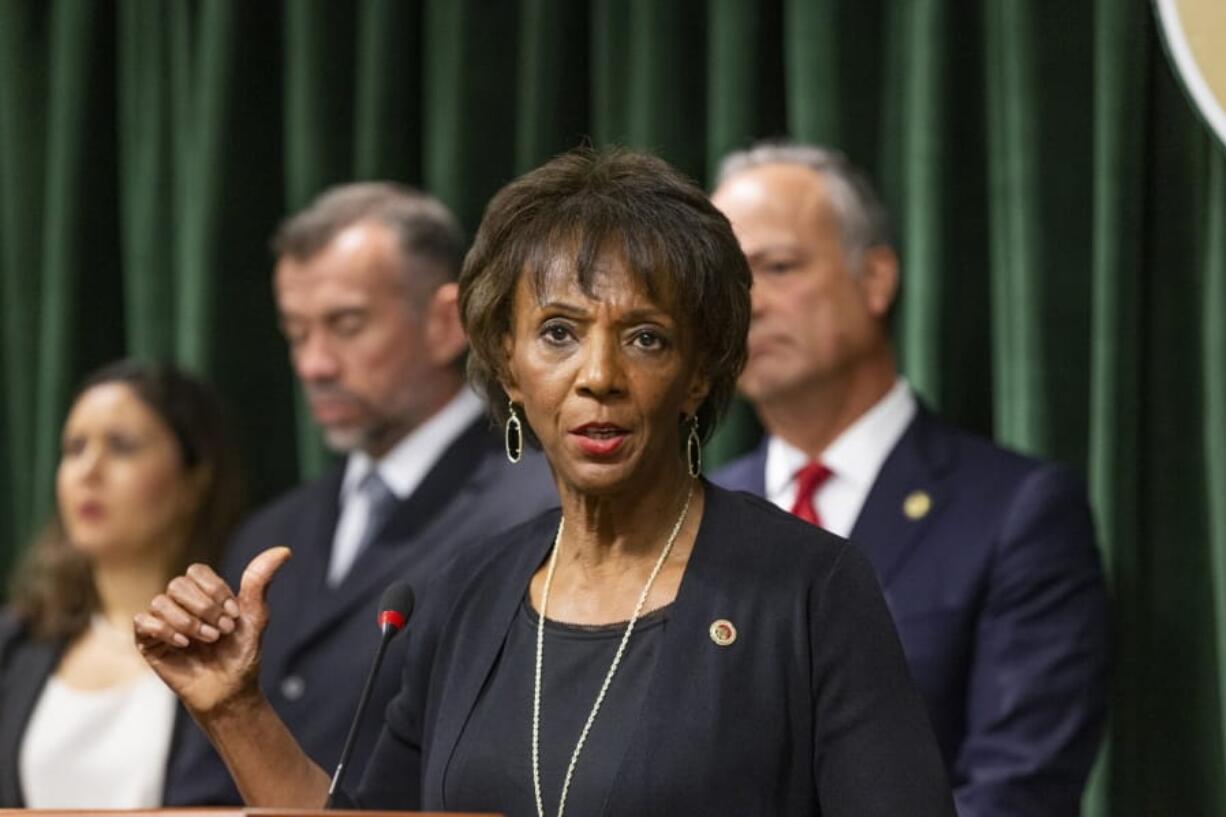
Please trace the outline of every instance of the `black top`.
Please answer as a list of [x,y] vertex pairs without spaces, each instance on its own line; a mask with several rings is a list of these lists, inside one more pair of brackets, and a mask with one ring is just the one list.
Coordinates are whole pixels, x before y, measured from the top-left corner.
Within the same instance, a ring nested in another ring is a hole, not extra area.
[[[492,674],[461,735],[444,783],[449,808],[478,812],[501,812],[510,817],[532,817],[537,814],[532,782],[531,759],[532,705],[538,616],[525,597],[508,634]],[[545,620],[539,753],[542,798],[546,813],[556,813],[567,765],[624,632],[626,623],[592,627]],[[667,606],[640,617],[578,760],[567,798],[567,810],[575,814],[600,814],[641,711],[667,620]]]
[[[665,626],[657,628],[659,643],[644,697],[606,798],[592,813],[608,817],[649,817],[700,814],[812,817],[953,817],[954,811],[939,754],[870,565],[853,545],[780,511],[763,500],[705,485],[706,501],[696,541]],[[433,602],[421,606],[409,628],[401,691],[387,709],[385,727],[355,796],[344,801],[375,809],[457,810],[449,785],[459,741],[491,681],[533,575],[544,562],[560,517],[556,510],[503,534],[483,564],[463,565],[431,586]],[[530,705],[528,701],[499,701],[504,713]]]

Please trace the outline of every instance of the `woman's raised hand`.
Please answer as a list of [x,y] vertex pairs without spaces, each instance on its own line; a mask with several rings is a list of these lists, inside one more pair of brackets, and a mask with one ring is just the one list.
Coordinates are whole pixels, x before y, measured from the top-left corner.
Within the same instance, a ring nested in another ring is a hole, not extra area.
[[205,716],[219,706],[259,692],[258,679],[261,637],[268,618],[264,595],[269,581],[292,554],[287,547],[275,547],[258,554],[245,568],[237,596],[212,569],[199,563],[189,567],[185,574],[172,579],[165,592],[153,598],[147,611],[134,617],[135,642],[147,662],[193,713]]

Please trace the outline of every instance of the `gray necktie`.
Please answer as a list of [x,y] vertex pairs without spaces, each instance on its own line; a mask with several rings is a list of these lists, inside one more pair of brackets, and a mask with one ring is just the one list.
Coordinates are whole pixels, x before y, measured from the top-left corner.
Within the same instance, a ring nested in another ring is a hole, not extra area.
[[396,506],[397,498],[380,476],[377,470],[372,469],[360,483],[359,490],[367,499],[369,508],[366,526],[360,538],[355,553],[359,557],[381,531]]
[[361,481],[357,487],[355,496],[360,495],[366,500],[367,512],[365,525],[355,544],[348,548],[334,550],[331,556],[327,574],[327,583],[334,587],[341,583],[361,554],[380,533],[397,505],[397,498],[375,470],[371,470]]

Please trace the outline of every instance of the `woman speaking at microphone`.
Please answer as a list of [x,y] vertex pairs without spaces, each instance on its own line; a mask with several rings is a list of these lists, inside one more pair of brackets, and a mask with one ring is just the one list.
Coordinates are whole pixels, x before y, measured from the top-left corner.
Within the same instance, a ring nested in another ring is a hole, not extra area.
[[[659,159],[629,151],[566,153],[507,186],[490,202],[461,276],[461,309],[471,341],[470,375],[505,428],[512,461],[526,444],[540,445],[552,466],[562,506],[491,541],[484,562],[459,568],[426,592],[412,623],[401,692],[388,709],[382,735],[362,781],[342,801],[364,808],[500,812],[515,817],[573,814],[953,815],[943,767],[871,568],[854,546],[747,495],[722,491],[700,478],[700,443],[731,397],[746,355],[750,274],[729,224],[696,187]],[[138,642],[152,666],[177,691],[217,746],[250,805],[319,807],[328,795],[328,776],[303,755],[258,689],[259,635],[266,619],[261,593],[288,552],[274,548],[253,560],[236,595],[208,569],[194,569],[135,620]]]

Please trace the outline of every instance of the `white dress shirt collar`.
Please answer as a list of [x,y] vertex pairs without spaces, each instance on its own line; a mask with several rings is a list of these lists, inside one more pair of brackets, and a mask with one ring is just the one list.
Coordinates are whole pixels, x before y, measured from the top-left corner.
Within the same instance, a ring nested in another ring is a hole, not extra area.
[[355,452],[348,459],[340,491],[340,512],[333,536],[327,578],[329,586],[337,586],[342,582],[360,555],[369,525],[374,524],[370,496],[358,489],[372,469],[377,469],[380,478],[397,500],[403,500],[413,493],[446,450],[484,411],[484,403],[465,386],[446,406],[399,441],[390,451],[377,461],[364,452]]
[[340,498],[342,508],[369,471],[377,467],[380,477],[399,500],[411,495],[442,454],[485,410],[484,402],[465,385],[447,405],[403,438],[379,460],[375,460],[362,450],[349,455],[341,485]]
[[[918,409],[914,394],[904,379],[899,378],[887,394],[830,443],[819,458],[833,473],[816,495],[817,509],[824,527],[842,536],[849,534],[884,462],[910,424]],[[785,510],[790,510],[795,501],[796,473],[809,461],[806,453],[773,435],[768,442],[765,472],[766,497]]]

